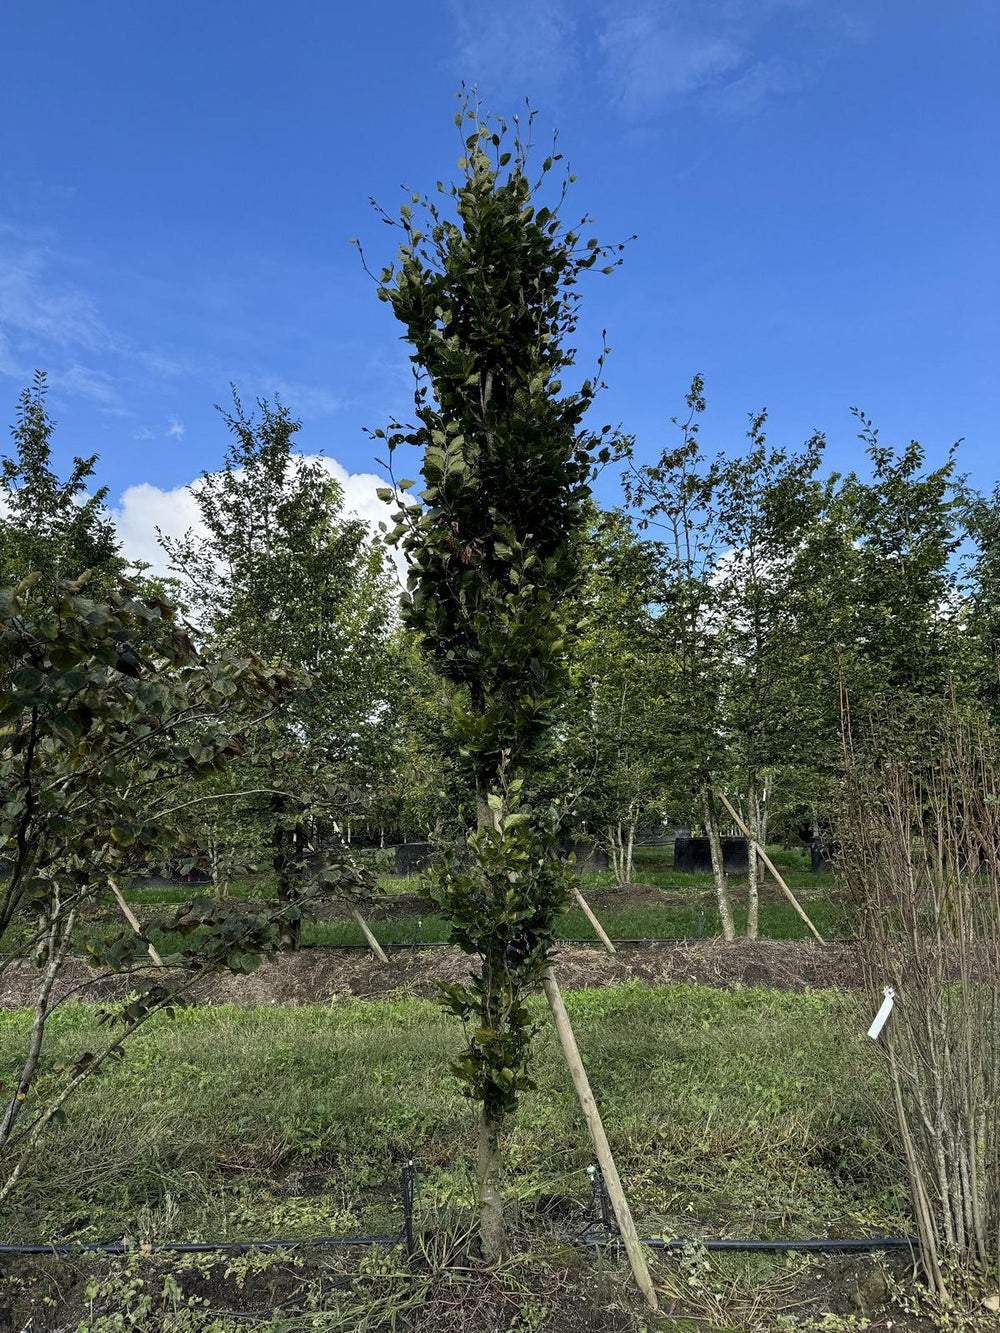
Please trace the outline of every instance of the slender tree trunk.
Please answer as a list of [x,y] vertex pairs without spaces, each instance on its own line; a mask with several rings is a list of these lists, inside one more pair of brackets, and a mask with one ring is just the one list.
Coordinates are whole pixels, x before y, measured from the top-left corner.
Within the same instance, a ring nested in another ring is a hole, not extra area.
[[[503,1118],[483,1103],[480,1112],[477,1159],[477,1181],[480,1207],[479,1232],[481,1253],[486,1262],[497,1262],[504,1256],[506,1245],[506,1231],[502,1196],[497,1184],[500,1161],[500,1140]],[[493,946],[483,956],[481,1014],[481,1021],[484,1028],[494,1029],[503,1025],[505,1017],[498,1002],[502,986],[506,960],[501,946]],[[488,785],[481,780],[477,785],[477,828],[498,828],[499,813],[491,809],[488,802]]]
[[227,895],[228,887],[220,849],[218,832],[217,828],[213,828],[209,836],[209,853],[213,890],[213,897],[216,903],[221,902]]
[[763,807],[761,791],[755,776],[751,776],[748,784],[747,797],[747,823],[750,829],[752,841],[748,849],[748,911],[746,935],[748,939],[757,939],[759,934],[759,900],[763,879],[764,866],[757,853],[754,843],[765,846],[766,832],[761,826]]
[[480,1206],[479,1232],[482,1255],[489,1262],[495,1262],[503,1257],[506,1240],[503,1201],[497,1186],[497,1177],[500,1159],[500,1132],[503,1122],[483,1104],[480,1113],[477,1164],[477,1178]]
[[764,862],[760,860],[753,842],[760,846],[767,846],[768,836],[768,812],[767,807],[768,785],[766,780],[762,786],[755,772],[747,784],[747,820],[752,840],[748,850],[748,863],[749,875],[747,889],[747,940],[756,940],[760,933],[760,891],[764,884]]
[[625,848],[625,883],[632,883],[634,878],[633,863],[633,857],[638,816],[638,812],[632,807],[629,817],[627,842]]
[[616,826],[610,825],[607,831],[607,841],[609,854],[610,866],[615,883],[620,886],[626,882],[622,827],[620,823]]
[[300,941],[301,919],[289,919],[285,910],[293,905],[295,897],[293,879],[292,831],[285,828],[281,817],[285,811],[284,797],[276,796],[271,803],[276,818],[272,830],[273,864],[275,875],[279,914],[277,921],[279,933],[279,946],[282,951],[293,951],[298,949]]
[[66,956],[75,922],[75,912],[71,910],[64,921],[60,918],[58,894],[51,914],[46,914],[47,929],[46,934],[47,963],[36,1001],[27,1054],[13,1094],[0,1123],[0,1150],[5,1144],[24,1105],[38,1066],[46,1024],[51,1010],[51,993],[60,968]]
[[735,930],[724,866],[724,860],[720,832],[710,785],[706,781],[702,787],[702,803],[704,824],[709,843],[718,907],[724,940],[732,942],[735,938]]

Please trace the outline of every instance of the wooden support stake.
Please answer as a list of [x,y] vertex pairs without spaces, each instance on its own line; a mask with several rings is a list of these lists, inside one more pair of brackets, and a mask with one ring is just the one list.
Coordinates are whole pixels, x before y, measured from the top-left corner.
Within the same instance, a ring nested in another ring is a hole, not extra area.
[[651,1309],[658,1310],[658,1301],[646,1261],[601,1119],[552,967],[548,965],[542,975],[542,984],[595,1150],[635,1280]]
[[608,953],[613,954],[617,952],[615,946],[607,935],[598,919],[592,910],[578,887],[574,885],[573,891],[576,901],[600,939]]
[[[118,903],[123,914],[137,936],[142,936],[142,930],[139,922],[131,910],[114,880],[109,878],[108,883]],[[164,966],[162,958],[151,943],[147,943],[147,950],[153,962],[160,967]]]
[[352,915],[361,929],[371,949],[382,962],[388,964],[389,960],[387,956],[367,924],[360,912],[357,908],[352,908]]
[[719,792],[719,798],[731,817],[747,838],[749,843],[771,874],[798,914],[807,925],[819,943],[826,943],[762,847],[752,837],[749,830],[725,795]]

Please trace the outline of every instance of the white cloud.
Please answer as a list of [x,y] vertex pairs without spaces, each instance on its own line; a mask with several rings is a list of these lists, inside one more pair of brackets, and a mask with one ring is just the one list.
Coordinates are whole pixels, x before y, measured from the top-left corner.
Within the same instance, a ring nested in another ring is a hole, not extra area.
[[0,375],[27,383],[31,376],[31,372],[26,363],[20,360],[14,351],[10,340],[0,327]]
[[602,77],[611,102],[626,120],[647,121],[679,99],[696,96],[716,112],[747,113],[772,97],[797,92],[833,52],[864,37],[864,28],[849,21],[852,8],[824,5],[815,0],[620,0],[604,6],[598,39]]
[[113,346],[114,340],[98,314],[95,303],[88,295],[51,278],[49,255],[39,247],[0,256],[0,329],[34,346],[51,344],[63,349],[77,348],[92,352],[107,350]]
[[[128,488],[122,495],[113,515],[126,557],[134,561],[141,560],[149,564],[157,574],[169,573],[167,560],[157,538],[157,528],[170,538],[181,538],[189,529],[196,534],[204,531],[195,495],[198,479],[189,484],[166,490],[145,482]],[[387,519],[391,509],[376,497],[376,487],[386,484],[384,480],[372,473],[351,473],[335,459],[307,455],[310,461],[319,461],[344,490],[344,513],[356,516],[368,524],[374,535],[379,536],[378,523]]]
[[107,414],[117,416],[128,415],[128,410],[123,406],[120,395],[110,374],[73,362],[65,370],[55,372],[49,376],[53,389],[88,398]]
[[449,6],[456,33],[455,63],[461,77],[468,83],[485,82],[484,92],[495,94],[495,86],[515,83],[521,97],[527,89],[547,88],[568,75],[577,61],[576,24],[572,5],[565,0],[509,0],[499,5],[485,5],[479,0],[450,0]]
[[159,574],[169,573],[166,557],[158,542],[157,529],[174,538],[181,537],[190,529],[203,531],[198,506],[190,485],[165,490],[148,483],[142,483],[126,489],[112,513],[126,557],[133,561],[145,561]]
[[672,5],[642,3],[616,7],[608,13],[599,44],[605,60],[604,71],[613,103],[628,119],[639,119],[658,110],[670,98],[693,92],[740,67],[746,57],[741,47],[732,37],[683,19]]
[[342,409],[344,400],[324,387],[306,383],[277,378],[263,380],[262,397],[278,397],[293,415],[307,420],[331,416]]
[[186,432],[185,424],[175,417],[170,417],[168,427],[166,433],[169,438],[182,439]]

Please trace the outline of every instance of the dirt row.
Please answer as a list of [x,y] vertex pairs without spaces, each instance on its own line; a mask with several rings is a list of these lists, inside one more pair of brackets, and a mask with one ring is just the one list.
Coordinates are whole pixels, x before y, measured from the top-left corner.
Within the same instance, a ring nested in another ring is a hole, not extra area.
[[[726,989],[750,987],[797,991],[809,988],[853,989],[861,985],[860,963],[851,945],[818,945],[805,941],[762,940],[727,943],[713,940],[676,944],[656,943],[619,946],[614,957],[596,948],[566,946],[556,951],[555,966],[563,989],[610,987],[633,981],[648,985],[695,983]],[[191,998],[197,1004],[230,1004],[242,1007],[276,1004],[332,1003],[355,998],[378,999],[408,996],[431,997],[436,993],[435,980],[460,981],[468,975],[471,959],[455,948],[393,949],[387,966],[364,952],[335,948],[318,948],[269,958],[251,975],[224,974],[206,978],[195,985]],[[74,992],[84,1002],[103,1002],[128,992],[130,975],[96,976],[82,959],[69,959],[57,984],[60,997]],[[32,965],[17,961],[0,973],[0,1008],[13,1009],[33,1004],[39,975]]]

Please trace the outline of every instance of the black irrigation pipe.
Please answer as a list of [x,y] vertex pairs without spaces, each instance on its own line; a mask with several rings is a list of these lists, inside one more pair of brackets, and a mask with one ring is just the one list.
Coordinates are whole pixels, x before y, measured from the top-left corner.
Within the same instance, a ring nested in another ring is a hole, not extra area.
[[[401,1171],[402,1229],[395,1234],[303,1239],[202,1242],[98,1243],[0,1244],[0,1255],[43,1256],[47,1255],[66,1256],[93,1253],[115,1256],[134,1254],[200,1254],[309,1249],[347,1249],[380,1245],[404,1247],[411,1256],[414,1251],[414,1209],[416,1173],[411,1159]],[[785,1239],[683,1238],[640,1237],[640,1244],[661,1251],[684,1251],[699,1247],[707,1251],[839,1253],[877,1252],[892,1249],[920,1249],[917,1237],[883,1236],[875,1237]],[[573,1244],[587,1248],[621,1248],[624,1242],[614,1229],[605,1187],[598,1168],[591,1168],[592,1191],[602,1233],[585,1232],[574,1238]]]
[[[653,944],[683,945],[692,944],[706,944],[722,936],[684,936],[674,937],[612,938],[612,944],[639,946]],[[456,947],[450,941],[439,941],[393,942],[380,941],[383,949],[412,951],[435,948]],[[366,951],[371,952],[370,945],[355,943],[332,943],[313,942],[300,944],[299,949],[333,949]],[[604,948],[600,940],[595,937],[582,938],[566,937],[557,937],[555,943],[559,945],[577,945]],[[810,942],[806,936],[794,937],[759,937],[759,942],[769,943]],[[849,944],[853,940],[846,938],[826,938],[826,944]]]
[[414,1251],[414,1227],[415,1169],[411,1161],[402,1168],[400,1192],[403,1210],[403,1224],[401,1230],[393,1234],[343,1237],[323,1237],[307,1239],[225,1241],[211,1242],[167,1242],[129,1243],[125,1241],[106,1243],[8,1244],[0,1244],[0,1255],[76,1255],[95,1253],[108,1255],[242,1253],[259,1250],[268,1251],[322,1248],[346,1249],[381,1245],[404,1247],[409,1255]]
[[[877,1237],[786,1239],[764,1240],[760,1239],[714,1238],[665,1239],[661,1237],[639,1237],[640,1244],[655,1249],[667,1251],[682,1251],[694,1248],[703,1248],[708,1251],[767,1252],[800,1252],[830,1254],[882,1251],[892,1249],[919,1250],[919,1240],[915,1237],[883,1236]],[[594,1236],[584,1235],[576,1238],[575,1244],[588,1247],[621,1248],[624,1243],[618,1236]]]

